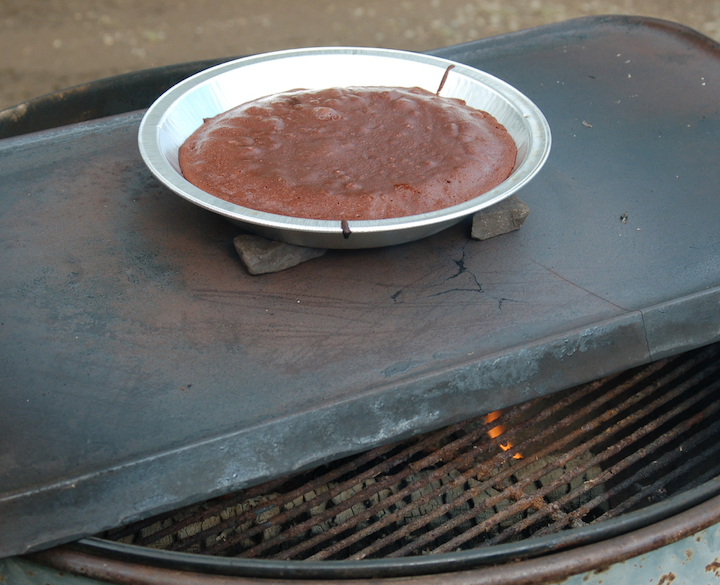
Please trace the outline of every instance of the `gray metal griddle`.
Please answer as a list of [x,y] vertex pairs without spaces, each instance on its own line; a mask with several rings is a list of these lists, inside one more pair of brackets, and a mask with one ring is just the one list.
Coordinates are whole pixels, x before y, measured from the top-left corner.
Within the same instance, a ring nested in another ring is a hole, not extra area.
[[233,249],[234,225],[171,194],[145,169],[136,147],[140,111],[0,140],[0,557],[50,546],[407,436],[523,401],[720,339],[720,47],[680,25],[627,17],[581,19],[440,50],[434,53],[483,69],[518,87],[543,110],[553,131],[553,153],[539,176],[519,194],[532,210],[521,230],[483,242],[470,240],[468,222],[416,243],[381,249],[336,252],[281,273],[252,278],[244,271]]

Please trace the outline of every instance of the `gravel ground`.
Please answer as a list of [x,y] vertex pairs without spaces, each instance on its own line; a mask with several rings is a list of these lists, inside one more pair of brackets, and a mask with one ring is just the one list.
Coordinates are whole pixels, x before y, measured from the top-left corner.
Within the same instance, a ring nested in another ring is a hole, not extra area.
[[582,16],[605,14],[631,14],[666,19],[684,24],[720,41],[720,0],[526,0],[407,0],[403,1],[259,0],[200,0],[181,2],[170,0],[0,0],[0,109],[52,91],[120,73],[181,62],[247,54],[287,48],[322,45],[380,46],[421,51]]

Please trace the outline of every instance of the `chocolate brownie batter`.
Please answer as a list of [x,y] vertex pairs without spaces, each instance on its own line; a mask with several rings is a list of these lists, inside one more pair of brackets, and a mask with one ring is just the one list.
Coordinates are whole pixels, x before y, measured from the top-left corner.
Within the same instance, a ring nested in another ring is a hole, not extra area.
[[282,215],[313,219],[344,220],[380,219],[415,215],[455,205],[482,194],[507,179],[515,163],[517,148],[509,134],[490,114],[467,106],[462,100],[440,97],[419,88],[354,87],[319,90],[297,90],[251,101],[208,120],[180,147],[179,158],[184,178],[210,194],[248,208]]

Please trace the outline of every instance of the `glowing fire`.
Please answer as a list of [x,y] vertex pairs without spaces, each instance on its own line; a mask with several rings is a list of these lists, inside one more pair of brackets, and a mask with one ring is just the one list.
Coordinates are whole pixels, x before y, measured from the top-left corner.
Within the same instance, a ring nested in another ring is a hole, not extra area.
[[[506,431],[506,425],[499,425],[489,430],[488,434],[491,439],[499,436]],[[488,414],[485,418],[486,423],[491,423],[501,416],[503,411],[499,410]],[[500,448],[504,451],[510,450],[513,446],[510,442],[504,444],[500,444]],[[514,459],[521,459],[522,455],[518,453],[513,456]]]

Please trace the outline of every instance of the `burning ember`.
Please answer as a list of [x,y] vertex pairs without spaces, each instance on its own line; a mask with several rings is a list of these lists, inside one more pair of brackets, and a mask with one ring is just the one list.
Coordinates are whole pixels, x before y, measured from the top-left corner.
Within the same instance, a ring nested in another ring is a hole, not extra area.
[[[488,434],[491,439],[496,438],[506,431],[506,425],[499,425],[489,430]],[[486,423],[491,423],[500,417],[504,411],[499,410],[488,414],[485,418]],[[513,446],[510,442],[503,444],[499,444],[500,448],[504,451],[510,450]],[[518,453],[513,456],[514,459],[522,459],[522,455]]]

